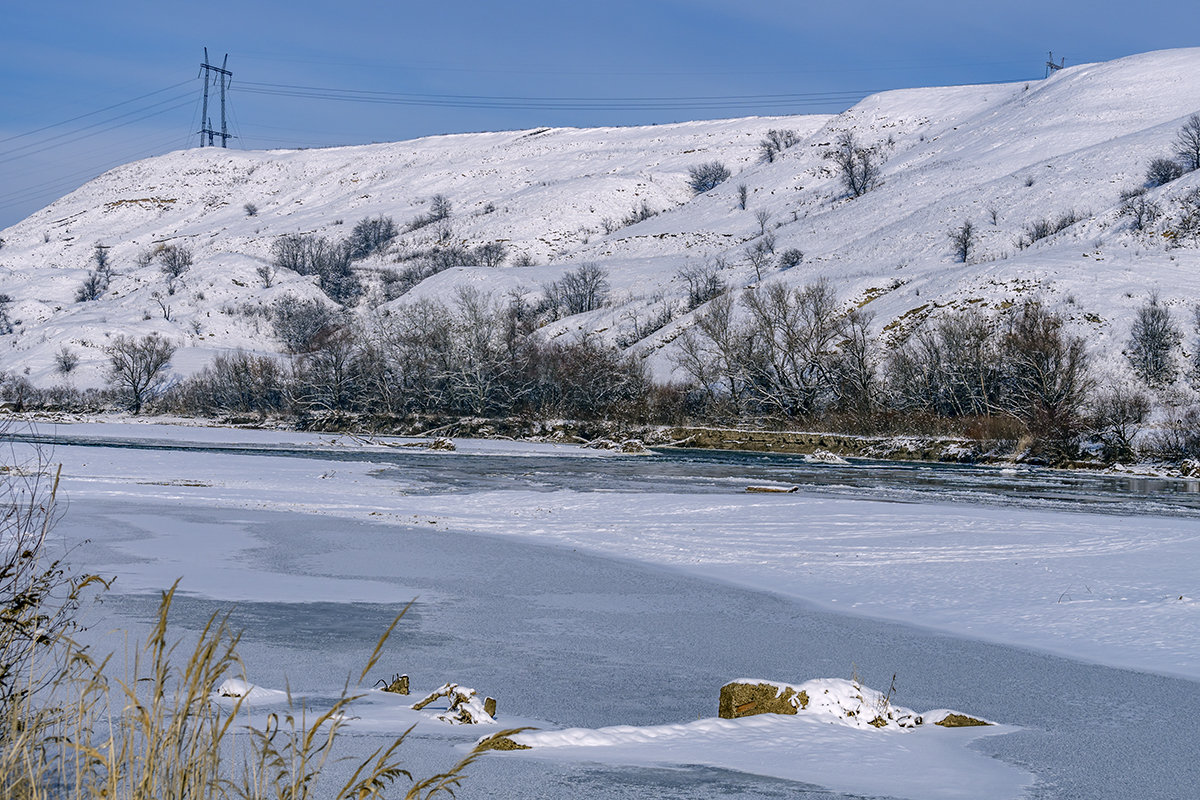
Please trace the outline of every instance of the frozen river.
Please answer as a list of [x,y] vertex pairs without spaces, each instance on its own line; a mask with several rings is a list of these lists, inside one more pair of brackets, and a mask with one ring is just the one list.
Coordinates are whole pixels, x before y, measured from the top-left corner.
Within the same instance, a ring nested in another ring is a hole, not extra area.
[[[333,437],[105,426],[58,430],[55,451],[71,506],[58,529],[70,541],[91,540],[78,554],[91,569],[120,575],[95,631],[141,629],[154,611],[154,591],[182,576],[175,618],[187,630],[234,600],[234,625],[245,629],[243,655],[251,681],[318,697],[337,691],[405,601],[418,597],[390,644],[379,673],[406,672],[422,688],[453,679],[499,698],[502,724],[528,719],[548,728],[654,725],[714,716],[719,685],[744,675],[793,681],[858,673],[867,685],[885,688],[896,673],[899,704],[920,709],[953,707],[1013,726],[1007,734],[977,738],[946,762],[943,775],[869,776],[873,744],[851,746],[835,780],[828,769],[752,769],[753,759],[709,759],[685,746],[635,767],[604,751],[549,759],[497,753],[473,767],[461,797],[826,797],[833,796],[1117,798],[1182,798],[1200,783],[1192,730],[1200,695],[1189,625],[1195,625],[1197,494],[1188,482],[893,464],[811,465],[798,458],[685,452],[628,458],[522,445],[467,444],[450,454],[346,444]],[[417,769],[440,767],[474,736],[422,727],[411,751]],[[746,485],[800,486],[795,494],[747,496]],[[972,758],[997,766],[995,781],[970,788],[987,773]],[[806,754],[836,761],[836,747]],[[363,745],[380,732],[363,728]]]

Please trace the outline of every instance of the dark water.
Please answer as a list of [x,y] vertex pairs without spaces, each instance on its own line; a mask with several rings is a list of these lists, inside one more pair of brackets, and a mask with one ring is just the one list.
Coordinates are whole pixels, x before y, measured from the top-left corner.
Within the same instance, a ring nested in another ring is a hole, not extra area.
[[742,492],[747,484],[763,483],[796,486],[803,490],[902,502],[929,501],[1013,505],[1067,510],[1082,508],[1094,513],[1169,515],[1200,518],[1200,479],[1166,478],[1068,471],[1023,466],[1007,469],[1002,467],[852,459],[849,465],[813,463],[795,455],[666,448],[649,455],[582,458],[560,455],[507,456],[495,454],[429,453],[416,449],[358,451],[284,446],[186,444],[164,439],[75,436],[65,427],[58,435],[28,435],[9,438],[58,446],[79,445],[147,450],[268,456],[378,464],[380,479],[402,481],[408,493],[440,494],[495,489],[697,493]]

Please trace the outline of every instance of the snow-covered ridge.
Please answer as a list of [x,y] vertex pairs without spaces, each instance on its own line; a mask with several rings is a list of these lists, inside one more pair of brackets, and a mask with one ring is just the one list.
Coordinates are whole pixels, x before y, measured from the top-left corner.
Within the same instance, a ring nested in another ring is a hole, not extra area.
[[[1149,159],[1167,154],[1178,126],[1200,107],[1200,49],[1181,49],[1074,67],[1030,83],[900,90],[871,96],[841,115],[723,120],[635,128],[553,129],[431,137],[407,142],[319,150],[251,152],[205,148],[178,152],[116,168],[0,234],[0,292],[10,295],[15,334],[0,336],[0,370],[25,370],[36,384],[55,384],[54,354],[65,345],[82,357],[70,380],[80,387],[101,383],[102,349],[113,335],[158,332],[180,344],[173,368],[185,375],[227,349],[278,350],[269,325],[255,309],[284,295],[321,296],[311,278],[284,273],[267,289],[256,274],[277,236],[302,231],[341,239],[363,217],[386,214],[402,225],[427,211],[430,198],[440,193],[451,200],[453,237],[470,246],[499,240],[542,266],[485,268],[468,265],[429,278],[413,295],[451,298],[460,285],[497,293],[535,291],[582,261],[597,261],[608,270],[614,305],[547,326],[548,337],[588,330],[628,344],[631,329],[674,305],[675,319],[632,345],[662,378],[671,373],[671,343],[690,322],[680,269],[725,258],[725,283],[740,287],[756,280],[744,251],[764,227],[754,214],[766,211],[778,252],[795,247],[806,255],[799,265],[769,277],[800,285],[827,276],[847,304],[869,304],[877,329],[902,333],[923,318],[957,306],[998,307],[1036,295],[1052,305],[1109,358],[1107,369],[1118,372],[1132,314],[1155,289],[1179,318],[1200,299],[1200,250],[1133,231],[1119,212],[1121,191],[1141,184]],[[881,184],[857,199],[845,198],[825,152],[844,130],[884,153]],[[160,243],[186,244],[196,259],[172,295],[157,264],[137,267],[137,256]],[[74,301],[98,243],[106,246],[116,275],[104,296],[92,302]],[[1081,221],[1025,250],[1015,245],[1028,223],[1072,211]],[[734,175],[712,191],[695,197],[687,184],[689,167],[717,159]],[[971,264],[955,262],[947,233],[966,219],[974,223],[980,236]],[[761,161],[758,142],[772,128],[794,130],[800,141],[771,163]],[[1200,186],[1200,172],[1149,192],[1163,202]],[[660,214],[628,227],[613,226],[643,202]],[[360,263],[366,275],[395,264],[385,256]],[[369,294],[356,313],[370,315],[382,302]],[[419,246],[421,231],[403,237]]]

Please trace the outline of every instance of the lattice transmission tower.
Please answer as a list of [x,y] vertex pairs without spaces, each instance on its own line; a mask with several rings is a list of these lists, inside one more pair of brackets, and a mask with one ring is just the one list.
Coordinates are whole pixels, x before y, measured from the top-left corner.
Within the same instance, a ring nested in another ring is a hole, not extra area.
[[[220,136],[222,148],[227,147],[227,141],[235,136],[227,132],[226,109],[226,92],[232,77],[233,73],[227,69],[228,54],[225,54],[221,67],[210,64],[206,46],[204,52],[204,61],[200,66],[200,76],[204,77],[200,138],[200,146],[215,146],[214,139]],[[212,84],[219,85],[220,107],[220,130],[216,131],[208,114],[209,88]]]

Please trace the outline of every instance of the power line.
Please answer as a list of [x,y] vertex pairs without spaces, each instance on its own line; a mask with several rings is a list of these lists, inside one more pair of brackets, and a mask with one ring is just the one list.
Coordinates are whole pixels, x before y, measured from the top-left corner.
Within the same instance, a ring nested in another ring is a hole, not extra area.
[[[103,133],[184,107],[192,103],[189,93],[153,104],[141,109],[137,109],[107,120],[102,120],[87,126],[52,137],[41,142],[33,143],[0,153],[0,164],[27,157],[90,137],[98,133]],[[175,104],[159,110],[143,113],[168,103],[180,100],[185,97],[189,98],[184,102]],[[136,114],[142,114],[126,122],[116,122]],[[109,126],[93,130],[105,124]],[[66,137],[73,137],[60,141]],[[56,143],[44,144],[52,141]]]
[[438,95],[242,82],[237,89],[240,93],[360,103],[435,107],[504,110],[584,110],[607,111],[701,110],[741,110],[768,107],[854,103],[873,91],[848,91],[738,96],[603,98]]
[[60,127],[90,116],[103,113],[121,106],[130,104],[146,98],[172,90],[191,82],[191,80],[187,80],[128,100],[119,102],[103,108],[87,112],[65,120],[22,133],[13,135],[0,139],[0,144],[17,139],[33,135],[53,128]]

